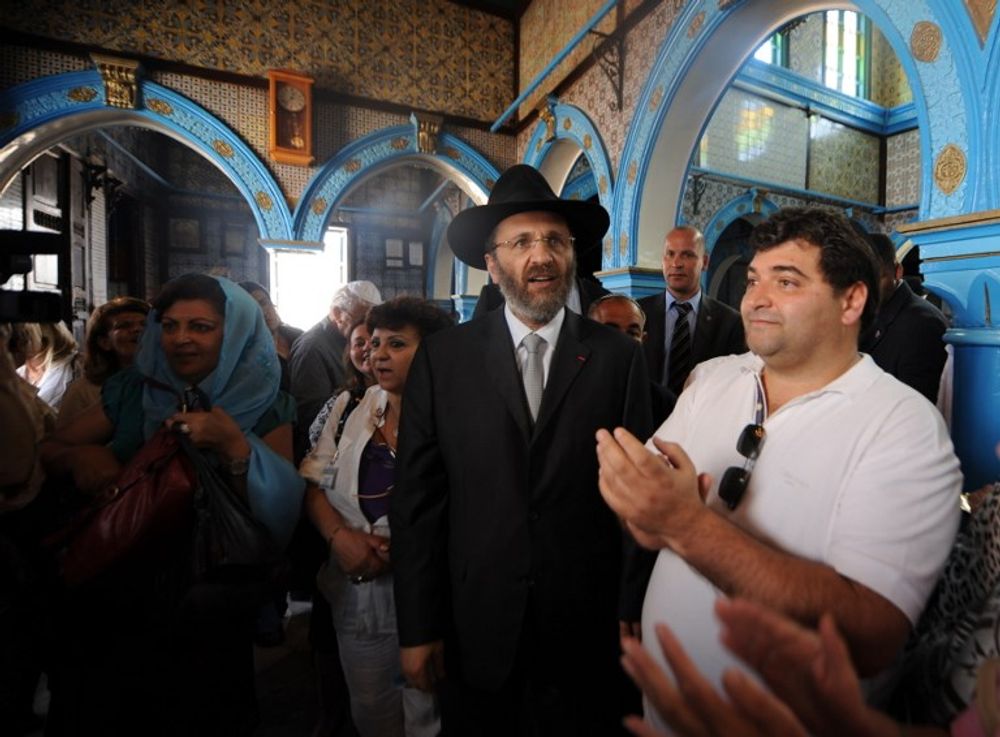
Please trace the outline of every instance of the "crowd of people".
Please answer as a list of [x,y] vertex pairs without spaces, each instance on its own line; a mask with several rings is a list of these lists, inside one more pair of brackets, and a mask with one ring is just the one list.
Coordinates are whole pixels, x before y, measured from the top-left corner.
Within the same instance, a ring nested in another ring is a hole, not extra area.
[[[250,735],[257,725],[252,644],[280,638],[286,594],[311,599],[310,639],[320,701],[314,735],[376,737],[508,735],[820,735],[995,734],[999,646],[993,633],[1000,599],[1000,568],[995,561],[1000,502],[992,486],[975,493],[972,513],[960,521],[961,471],[936,400],[944,361],[945,317],[902,282],[889,239],[859,232],[841,215],[822,209],[787,208],[756,227],[740,312],[704,294],[705,237],[688,224],[664,234],[663,290],[637,301],[577,276],[575,252],[604,238],[610,219],[600,204],[558,198],[538,170],[519,164],[499,178],[487,203],[457,214],[447,233],[456,258],[491,275],[473,319],[460,325],[430,300],[406,295],[384,301],[375,284],[356,280],[336,289],[326,316],[306,332],[284,324],[264,286],[197,273],[170,280],[151,303],[122,296],[92,310],[83,351],[61,323],[0,325],[0,424],[4,429],[0,482],[0,732],[37,729],[30,702],[43,670],[51,696],[45,735]],[[144,529],[133,545],[109,536],[115,557],[83,581],[69,574],[74,539],[135,497],[134,478],[164,478],[168,463],[195,479],[181,513]],[[262,541],[251,559],[235,554],[247,528]]]

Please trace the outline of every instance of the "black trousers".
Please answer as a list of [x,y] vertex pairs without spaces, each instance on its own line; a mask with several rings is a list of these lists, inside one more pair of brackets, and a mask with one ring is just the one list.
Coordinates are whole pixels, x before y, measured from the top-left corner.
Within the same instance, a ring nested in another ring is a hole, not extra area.
[[632,711],[639,698],[618,663],[616,648],[609,648],[606,643],[581,642],[575,652],[554,653],[539,637],[536,628],[527,620],[522,630],[512,671],[499,689],[491,690],[479,689],[464,678],[454,645],[445,645],[447,678],[440,686],[438,694],[442,712],[442,737],[578,737],[592,735],[611,736],[628,734],[622,727],[622,717]]

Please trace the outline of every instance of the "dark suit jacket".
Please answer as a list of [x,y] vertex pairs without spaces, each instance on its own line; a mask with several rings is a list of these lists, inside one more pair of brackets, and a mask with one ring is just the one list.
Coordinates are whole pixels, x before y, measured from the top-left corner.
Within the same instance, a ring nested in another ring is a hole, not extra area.
[[[693,365],[718,356],[746,352],[746,346],[741,316],[730,307],[702,293],[701,302],[697,317],[692,347]],[[646,315],[646,338],[644,347],[649,375],[653,381],[662,381],[664,362],[666,292],[661,293],[640,299],[639,303]]]
[[612,329],[566,311],[536,423],[532,426],[509,330],[502,309],[424,339],[409,370],[402,413],[395,486],[390,513],[399,644],[409,646],[445,639],[446,655],[459,659],[463,681],[478,689],[495,690],[510,674],[525,624],[540,645],[531,660],[550,663],[570,684],[592,675],[602,687],[617,674],[617,610],[621,572],[621,527],[599,494],[594,433],[599,428],[627,427],[644,439],[651,430],[648,381],[638,343]]
[[943,336],[948,327],[946,318],[937,308],[915,294],[905,282],[900,282],[890,298],[880,309],[873,324],[860,341],[860,350],[871,355],[877,365],[928,398],[932,403],[936,402],[942,372],[947,356]]
[[308,452],[308,430],[319,411],[337,388],[342,387],[346,380],[343,358],[348,341],[328,318],[323,318],[319,323],[298,337],[291,347],[289,358],[290,390],[297,403],[297,420],[294,433],[296,463]]
[[[482,289],[472,316],[473,320],[505,304],[505,300],[496,283],[486,283]],[[600,297],[610,292],[601,285],[589,279],[583,279],[577,276],[576,280],[581,302],[582,312],[585,316],[591,303]]]

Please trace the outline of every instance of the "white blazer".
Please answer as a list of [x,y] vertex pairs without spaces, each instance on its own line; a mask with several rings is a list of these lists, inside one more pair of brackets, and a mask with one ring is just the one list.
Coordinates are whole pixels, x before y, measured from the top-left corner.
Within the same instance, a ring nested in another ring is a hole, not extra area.
[[[316,445],[300,466],[300,474],[320,487],[331,505],[342,515],[346,524],[354,529],[389,537],[388,516],[381,517],[373,524],[369,523],[361,510],[357,495],[359,468],[362,452],[375,431],[377,418],[387,405],[387,393],[376,385],[369,389],[347,419],[338,447],[335,438],[338,423],[347,401],[346,392],[338,397]],[[396,634],[396,621],[391,575],[384,575],[363,584],[353,584],[340,568],[331,550],[329,560],[319,571],[316,578],[319,589],[330,603],[335,627],[339,635],[350,633],[359,635]]]

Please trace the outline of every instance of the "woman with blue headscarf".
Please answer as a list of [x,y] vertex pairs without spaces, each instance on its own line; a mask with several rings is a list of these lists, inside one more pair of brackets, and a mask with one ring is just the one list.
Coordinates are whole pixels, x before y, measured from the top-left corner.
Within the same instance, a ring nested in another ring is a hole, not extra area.
[[[274,344],[259,307],[249,294],[227,279],[193,274],[169,282],[156,300],[134,366],[110,378],[102,389],[102,404],[48,440],[42,451],[49,473],[71,473],[78,490],[97,495],[113,486],[121,468],[162,425],[171,426],[189,436],[193,444],[214,457],[228,485],[248,500],[252,512],[282,547],[289,541],[300,511],[304,485],[290,461],[295,401],[278,389],[280,367]],[[73,674],[72,713],[59,714],[59,678],[53,685],[53,711],[82,732],[109,734],[248,734],[255,720],[251,640],[254,611],[237,621],[173,622],[154,586],[170,572],[151,567],[97,586],[78,602],[70,631],[82,635],[69,643],[80,647],[84,637],[93,641],[95,625],[108,639],[96,638],[99,651],[73,661],[89,670],[99,669],[96,679]],[[163,567],[185,567],[188,548],[180,540],[176,556]],[[108,627],[107,607],[125,607],[128,617],[114,616],[114,626]],[[111,690],[102,675],[115,682]]]

